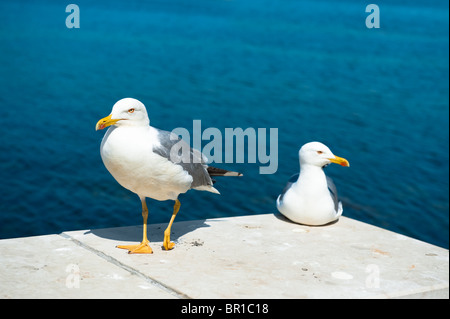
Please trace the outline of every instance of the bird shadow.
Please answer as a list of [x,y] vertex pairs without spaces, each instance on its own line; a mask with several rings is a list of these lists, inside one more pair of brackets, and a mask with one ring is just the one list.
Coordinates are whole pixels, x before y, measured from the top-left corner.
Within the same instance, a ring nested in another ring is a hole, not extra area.
[[332,221],[326,224],[320,225],[309,225],[297,223],[292,221],[280,213],[273,213],[276,218],[282,221],[295,225],[299,225],[311,227],[318,227],[316,228],[333,225],[339,221],[339,219]]
[[[116,241],[120,244],[120,242],[141,242],[143,233],[143,225],[137,225],[131,226],[97,229],[87,230],[83,235],[92,234],[101,238]],[[200,228],[211,226],[205,223],[206,219],[202,220],[184,221],[173,223],[171,230],[171,241],[176,242],[183,236]],[[147,236],[150,243],[155,242],[162,242],[164,237],[164,232],[169,224],[147,224]]]

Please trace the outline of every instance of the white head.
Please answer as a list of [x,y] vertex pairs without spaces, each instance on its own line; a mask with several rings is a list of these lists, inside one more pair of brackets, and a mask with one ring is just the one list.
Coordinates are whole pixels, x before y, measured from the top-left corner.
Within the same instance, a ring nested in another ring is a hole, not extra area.
[[319,142],[311,142],[302,146],[299,152],[300,165],[311,165],[321,167],[323,167],[331,163],[339,164],[342,166],[350,166],[348,161],[345,159],[334,155],[329,148],[325,145]]
[[150,122],[149,121],[148,115],[144,104],[137,100],[132,98],[124,98],[115,103],[113,107],[110,115],[98,121],[96,125],[96,130],[103,129],[111,125],[122,126],[148,126]]

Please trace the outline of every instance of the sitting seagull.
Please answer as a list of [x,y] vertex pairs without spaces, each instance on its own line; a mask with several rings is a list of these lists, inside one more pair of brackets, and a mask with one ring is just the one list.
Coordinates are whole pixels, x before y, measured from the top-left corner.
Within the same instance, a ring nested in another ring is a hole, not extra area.
[[101,143],[100,151],[103,162],[107,169],[120,185],[138,195],[142,205],[143,227],[143,239],[140,244],[132,245],[119,245],[118,248],[126,249],[131,253],[152,253],[147,236],[147,223],[148,211],[146,203],[146,196],[160,201],[169,200],[175,201],[172,217],[167,228],[164,233],[163,247],[168,251],[176,245],[170,241],[171,226],[180,207],[179,194],[184,193],[191,189],[203,190],[219,194],[213,186],[212,176],[241,176],[242,174],[212,167],[206,165],[207,158],[200,152],[190,148],[188,144],[173,133],[157,129],[151,126],[145,106],[140,101],[130,98],[126,98],[118,101],[113,107],[110,115],[98,121],[96,125],[96,131],[111,126],[105,134]]
[[336,220],[340,217],[343,211],[342,204],[338,199],[336,188],[331,178],[327,177],[322,169],[330,163],[336,163],[346,167],[350,166],[348,161],[343,158],[335,156],[328,147],[321,143],[317,142],[311,142],[302,146],[299,152],[300,166],[300,173],[292,176],[284,189],[277,199],[277,207],[280,212],[289,219],[297,223],[308,225],[323,225]]

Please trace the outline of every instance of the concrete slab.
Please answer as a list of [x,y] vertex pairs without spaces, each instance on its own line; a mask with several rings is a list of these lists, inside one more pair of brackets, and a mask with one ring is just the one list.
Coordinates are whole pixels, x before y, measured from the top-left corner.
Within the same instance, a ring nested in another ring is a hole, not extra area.
[[174,223],[172,238],[177,244],[173,251],[164,251],[161,246],[165,224],[149,225],[149,237],[154,251],[153,255],[128,255],[126,251],[115,248],[117,244],[140,242],[142,226],[76,231],[55,235],[0,240],[0,298],[449,298],[449,256],[447,250],[344,217],[334,224],[322,227],[311,227],[294,224],[279,216],[267,214]]
[[[142,226],[67,232],[63,234],[82,247],[125,269],[129,272],[146,279],[158,288],[162,287],[173,296],[193,298],[449,298],[449,256],[447,250],[357,221],[343,217],[336,223],[322,227],[311,227],[294,224],[279,216],[267,214],[174,223],[172,238],[178,244],[173,251],[165,251],[161,249],[165,224],[149,225],[149,237],[154,253],[150,255],[128,255],[125,250],[115,249],[116,245],[141,241]],[[80,271],[91,272],[90,265],[80,267]]]
[[6,299],[11,298],[175,298],[175,296],[145,279],[122,268],[90,251],[79,246],[70,239],[57,235],[0,240],[0,298]]

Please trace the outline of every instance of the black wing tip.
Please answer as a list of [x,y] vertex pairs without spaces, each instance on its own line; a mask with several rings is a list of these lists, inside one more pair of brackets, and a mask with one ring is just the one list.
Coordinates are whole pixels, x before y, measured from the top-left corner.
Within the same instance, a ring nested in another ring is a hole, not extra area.
[[239,172],[229,171],[227,170],[209,166],[208,165],[207,170],[209,175],[212,176],[237,176],[235,177],[243,176],[243,174]]

